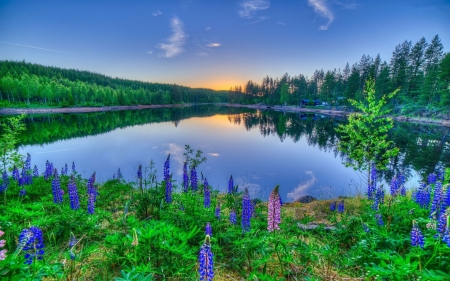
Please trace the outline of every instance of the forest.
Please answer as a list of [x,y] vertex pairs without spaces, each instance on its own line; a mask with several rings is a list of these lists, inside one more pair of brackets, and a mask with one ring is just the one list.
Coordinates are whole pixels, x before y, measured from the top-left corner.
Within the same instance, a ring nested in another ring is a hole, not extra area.
[[428,43],[425,37],[414,43],[406,40],[395,47],[389,62],[381,59],[380,54],[374,58],[364,53],[360,61],[351,65],[347,63],[343,69],[323,70],[316,70],[311,77],[300,74],[292,77],[287,73],[280,78],[264,77],[260,85],[250,80],[244,87],[236,86],[226,91],[216,91],[209,89],[191,88],[174,84],[163,84],[114,78],[91,72],[45,66],[26,62],[0,61],[0,107],[20,107],[41,106],[50,107],[132,105],[227,102],[231,103],[250,104],[261,103],[269,105],[281,104],[298,106],[311,104],[312,100],[319,100],[339,109],[349,105],[348,99],[363,100],[364,96],[363,88],[367,79],[372,78],[376,80],[376,95],[380,97],[399,88],[398,94],[388,103],[394,114],[414,114],[427,115],[441,112],[447,115],[450,104],[450,53],[443,54],[444,48],[438,34]]

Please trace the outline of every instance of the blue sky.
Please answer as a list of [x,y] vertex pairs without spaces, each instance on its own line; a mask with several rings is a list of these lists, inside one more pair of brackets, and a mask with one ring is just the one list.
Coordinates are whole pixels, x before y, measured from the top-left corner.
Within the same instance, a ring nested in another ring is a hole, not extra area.
[[111,76],[152,82],[173,83],[194,87],[206,87],[216,89],[228,89],[235,85],[243,85],[250,79],[259,83],[264,76],[280,77],[287,72],[291,75],[303,74],[309,76],[317,69],[343,68],[348,61],[351,65],[359,60],[364,53],[374,57],[379,53],[382,59],[388,61],[396,45],[408,39],[414,43],[424,36],[429,43],[433,36],[439,34],[446,53],[450,45],[450,1],[438,0],[385,0],[373,1],[351,0],[326,0],[272,1],[258,0],[220,1],[194,0],[138,1],[134,0],[72,1],[0,0],[0,59],[19,60],[47,65],[93,71]]

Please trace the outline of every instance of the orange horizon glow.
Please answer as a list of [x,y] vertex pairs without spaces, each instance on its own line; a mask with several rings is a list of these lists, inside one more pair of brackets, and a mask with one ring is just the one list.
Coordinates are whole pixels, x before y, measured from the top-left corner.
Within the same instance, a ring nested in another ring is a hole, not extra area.
[[193,88],[207,88],[218,91],[224,90],[228,91],[231,87],[233,90],[235,86],[240,86],[244,89],[244,85],[248,82],[239,81],[235,80],[216,80],[212,81],[201,81],[207,83],[194,83],[186,85],[187,86]]

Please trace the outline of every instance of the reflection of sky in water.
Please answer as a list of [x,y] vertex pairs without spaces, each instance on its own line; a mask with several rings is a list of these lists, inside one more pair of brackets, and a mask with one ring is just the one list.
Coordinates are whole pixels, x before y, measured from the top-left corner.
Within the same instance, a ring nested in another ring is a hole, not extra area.
[[200,149],[208,159],[206,163],[201,164],[197,170],[200,178],[200,171],[207,178],[210,185],[222,191],[226,191],[229,178],[231,174],[240,189],[247,187],[252,197],[267,199],[272,188],[279,184],[283,201],[290,201],[304,195],[310,195],[322,199],[340,196],[349,196],[364,192],[363,183],[365,178],[341,164],[341,158],[335,158],[334,153],[321,151],[318,147],[309,146],[303,137],[296,144],[288,137],[281,142],[277,136],[262,136],[257,128],[247,131],[244,126],[230,123],[226,115],[217,115],[212,117],[184,119],[176,127],[170,122],[141,125],[115,130],[109,133],[57,142],[42,146],[35,145],[22,147],[19,151],[23,154],[30,153],[32,157],[32,166],[37,165],[41,174],[45,170],[45,160],[53,162],[58,171],[66,163],[70,166],[74,160],[78,172],[87,179],[95,170],[99,181],[108,180],[120,168],[126,179],[134,180],[138,165],[147,166],[151,159],[155,162],[159,180],[163,178],[163,164],[169,152],[171,156],[171,171],[175,180],[181,183],[182,173],[184,145],[188,144],[195,150]]

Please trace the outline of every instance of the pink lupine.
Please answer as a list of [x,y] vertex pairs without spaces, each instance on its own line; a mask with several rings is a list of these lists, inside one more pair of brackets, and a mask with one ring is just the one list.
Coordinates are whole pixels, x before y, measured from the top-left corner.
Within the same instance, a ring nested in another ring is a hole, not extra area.
[[275,230],[275,229],[279,230],[279,224],[281,221],[280,212],[281,208],[279,190],[279,185],[277,185],[270,194],[268,206],[268,231],[271,232]]

